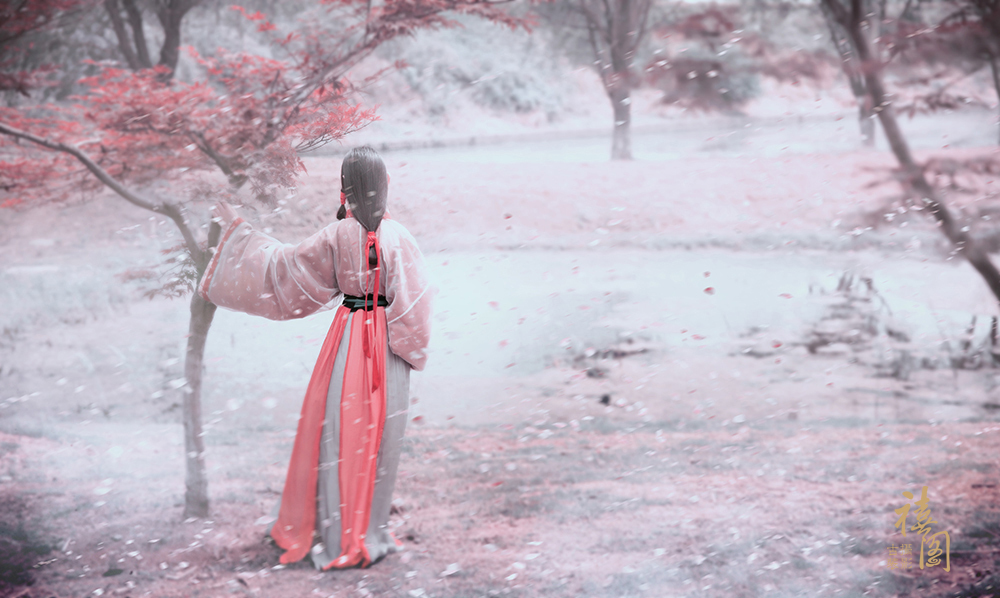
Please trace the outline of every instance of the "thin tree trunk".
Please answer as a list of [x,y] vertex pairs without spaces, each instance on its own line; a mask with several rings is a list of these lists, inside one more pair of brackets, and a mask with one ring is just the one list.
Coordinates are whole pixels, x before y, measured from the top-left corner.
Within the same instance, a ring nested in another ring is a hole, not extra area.
[[628,88],[624,86],[607,90],[613,107],[614,121],[612,152],[612,160],[632,160],[630,128],[631,114],[630,106],[631,102]]
[[853,95],[858,105],[858,111],[859,127],[863,145],[867,147],[873,147],[875,140],[875,125],[871,99],[866,90],[863,75],[860,71],[857,58],[852,50],[851,43],[844,29],[825,2],[821,2],[821,11],[828,27],[832,42],[839,55],[842,72],[847,78]]
[[610,64],[612,71],[608,81],[610,85],[608,91],[612,103],[614,116],[614,127],[612,149],[612,160],[632,160],[630,131],[631,119],[631,110],[630,87],[632,83],[631,73],[633,44],[631,38],[637,25],[633,12],[633,0],[616,0],[612,7],[608,29],[611,33],[609,48]]
[[631,160],[631,105],[630,90],[633,83],[632,65],[637,46],[645,34],[650,6],[650,0],[604,0],[600,2],[583,0],[578,6],[587,23],[588,38],[596,59],[595,65],[612,106],[614,118],[611,158],[615,160]]
[[183,418],[186,462],[184,517],[207,517],[209,513],[208,484],[205,463],[205,449],[202,422],[202,383],[204,367],[204,353],[207,337],[216,309],[215,305],[204,300],[196,291],[192,297],[190,305],[191,316],[185,363],[185,375],[187,384],[183,389]]
[[104,6],[111,20],[114,33],[118,42],[118,46],[124,57],[130,69],[135,70],[142,68],[127,32],[124,22],[122,19],[119,5],[117,0],[105,0]]
[[130,24],[132,30],[135,48],[137,55],[138,62],[141,68],[152,68],[152,63],[149,54],[147,42],[145,36],[142,15],[140,10],[135,4],[134,0],[123,0],[123,4],[128,15]]
[[[996,298],[1000,301],[1000,273],[986,252],[960,227],[927,180],[921,167],[913,157],[905,137],[896,120],[893,107],[887,97],[878,63],[874,63],[867,39],[862,30],[860,0],[852,0],[852,19],[841,6],[837,6],[843,18],[839,19],[844,25],[854,44],[865,78],[866,85],[887,140],[904,173],[906,183],[922,199],[923,207],[931,212],[943,234],[951,241],[957,252],[964,256],[982,277]],[[840,0],[821,0],[831,4]]]
[[163,11],[159,16],[164,34],[164,40],[161,47],[158,65],[165,66],[170,69],[170,76],[173,76],[178,64],[179,58],[179,49],[181,41],[181,25],[184,14],[179,7],[172,6]]
[[863,146],[870,148],[875,146],[875,122],[876,116],[872,108],[872,102],[871,97],[867,94],[858,98],[859,117],[859,124]]
[[858,106],[858,113],[859,127],[863,146],[870,148],[875,146],[875,116],[873,100],[867,90],[864,77],[859,66],[857,57],[849,55],[843,56],[843,70],[849,81],[851,89]]
[[[185,360],[185,378],[187,383],[183,388],[183,419],[185,446],[185,498],[184,517],[206,518],[209,512],[208,483],[205,462],[205,450],[202,420],[202,385],[204,369],[204,352],[208,334],[217,306],[206,301],[195,291],[191,300],[189,330]],[[208,255],[218,243],[221,231],[219,224],[212,221],[209,228]],[[206,260],[199,262],[199,283],[207,265]]]

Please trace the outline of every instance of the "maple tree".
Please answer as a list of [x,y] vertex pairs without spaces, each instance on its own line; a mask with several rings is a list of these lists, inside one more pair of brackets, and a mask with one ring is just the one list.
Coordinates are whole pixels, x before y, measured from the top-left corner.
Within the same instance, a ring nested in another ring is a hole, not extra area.
[[[192,220],[205,211],[176,196],[183,183],[204,183],[204,173],[222,173],[229,185],[212,189],[209,195],[224,197],[238,189],[248,190],[255,200],[272,206],[304,169],[298,153],[342,138],[375,118],[375,112],[350,101],[347,72],[386,41],[427,28],[456,26],[442,13],[456,11],[514,27],[524,24],[497,6],[510,0],[389,0],[377,6],[363,0],[325,0],[319,3],[337,26],[333,31],[313,22],[285,35],[262,14],[235,7],[267,37],[278,58],[221,50],[215,57],[195,57],[205,76],[191,83],[173,78],[179,55],[182,17],[197,3],[193,0],[165,0],[157,4],[165,41],[155,65],[141,39],[141,20],[129,20],[133,35],[127,35],[122,15],[132,19],[140,7],[130,0],[106,0],[102,8],[108,12],[127,67],[101,65],[99,73],[80,82],[86,90],[72,104],[0,108],[0,188],[5,191],[4,207],[35,205],[41,189],[56,199],[66,194],[65,186],[52,188],[51,181],[84,174],[134,205],[169,218],[181,234],[189,258],[189,291],[205,270],[220,233],[217,223],[198,226]],[[186,462],[185,516],[205,517],[209,510],[201,418],[201,394],[204,348],[216,307],[192,292],[183,391],[183,414]],[[175,191],[167,198],[158,189],[168,182]]]
[[892,151],[900,167],[900,180],[912,201],[911,208],[927,211],[935,220],[941,231],[952,244],[956,253],[962,255],[982,277],[995,297],[1000,301],[1000,273],[987,252],[969,233],[969,227],[963,227],[944,203],[937,191],[929,182],[925,174],[925,166],[917,162],[897,121],[895,108],[889,98],[882,76],[885,62],[871,49],[868,30],[872,12],[866,9],[865,0],[849,0],[846,5],[840,0],[821,0],[823,7],[847,35],[857,58],[859,71],[864,76],[865,92],[869,95],[873,112],[877,115]]

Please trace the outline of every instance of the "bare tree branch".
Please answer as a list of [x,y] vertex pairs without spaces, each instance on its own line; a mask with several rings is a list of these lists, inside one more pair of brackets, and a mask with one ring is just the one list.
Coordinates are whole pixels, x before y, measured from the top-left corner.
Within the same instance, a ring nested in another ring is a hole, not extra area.
[[138,207],[167,216],[174,221],[182,235],[189,252],[201,272],[207,263],[206,254],[199,246],[179,207],[168,203],[157,203],[133,193],[112,176],[78,147],[44,138],[0,123],[0,134],[27,141],[54,151],[62,152],[72,156],[86,167],[98,180],[127,201]]

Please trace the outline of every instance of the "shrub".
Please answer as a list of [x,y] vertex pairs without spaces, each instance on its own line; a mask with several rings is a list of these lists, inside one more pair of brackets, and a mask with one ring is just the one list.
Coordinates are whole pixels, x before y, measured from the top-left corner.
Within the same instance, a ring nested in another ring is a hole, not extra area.
[[663,91],[662,102],[670,104],[676,104],[689,109],[708,111],[735,111],[759,93],[759,78],[753,65],[737,51],[733,50],[720,55],[700,50],[691,50],[672,59],[664,59],[658,56],[647,68],[648,77],[651,85]]

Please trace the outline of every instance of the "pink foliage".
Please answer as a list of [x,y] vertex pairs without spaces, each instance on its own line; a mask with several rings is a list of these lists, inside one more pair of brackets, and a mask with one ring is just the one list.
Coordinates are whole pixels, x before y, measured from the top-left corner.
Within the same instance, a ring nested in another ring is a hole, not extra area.
[[85,80],[91,91],[78,99],[85,119],[101,133],[102,159],[115,177],[144,183],[192,170],[222,170],[235,185],[249,181],[258,197],[269,200],[275,187],[291,187],[303,166],[296,153],[301,147],[313,147],[340,138],[375,118],[374,110],[348,103],[341,93],[330,93],[322,86],[305,90],[302,81],[310,76],[286,62],[241,53],[200,60],[208,75],[207,80],[193,83],[163,80],[163,66],[136,72],[107,67],[98,75]]
[[[72,106],[46,110],[43,118],[36,118],[37,109],[0,108],[0,123],[45,139],[79,147],[114,178],[125,184],[145,185],[180,178],[193,171],[222,171],[235,188],[248,182],[257,198],[269,203],[280,189],[293,187],[304,167],[297,153],[337,140],[376,119],[375,110],[351,102],[346,93],[351,88],[343,75],[384,41],[421,29],[454,25],[439,13],[448,10],[477,15],[513,27],[526,25],[487,0],[394,0],[376,8],[359,0],[324,0],[329,9],[346,9],[350,17],[344,31],[334,35],[314,29],[283,34],[261,13],[234,6],[281,50],[282,60],[220,50],[214,58],[194,56],[205,72],[204,79],[193,83],[177,81],[166,66],[134,71],[102,64],[98,74],[81,81],[89,90],[75,98]],[[52,180],[80,169],[64,156],[55,159],[49,150],[6,135],[0,141],[0,191],[15,196],[0,199],[0,204],[9,206],[23,201],[22,193],[31,188],[36,198],[54,194],[44,192]],[[66,5],[74,0],[49,0]]]

